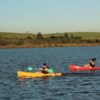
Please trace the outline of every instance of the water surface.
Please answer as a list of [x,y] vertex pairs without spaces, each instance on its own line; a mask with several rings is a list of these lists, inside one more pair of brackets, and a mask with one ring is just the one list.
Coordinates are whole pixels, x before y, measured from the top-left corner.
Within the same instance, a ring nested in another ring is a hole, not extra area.
[[27,71],[27,67],[30,66],[32,66],[34,68],[40,67],[45,61],[50,67],[54,69],[55,72],[70,73],[68,69],[69,64],[73,64],[82,65],[86,64],[90,58],[95,57],[97,58],[97,65],[100,65],[100,46],[93,46],[95,47],[89,46],[91,47],[68,47],[48,48],[39,48],[19,49],[0,49],[0,100],[85,100],[100,100],[100,76],[99,71],[97,71],[92,74],[90,73],[92,72],[88,72],[88,74],[72,74],[74,75],[69,74],[65,76],[57,77],[40,78],[30,79],[19,80],[17,77],[16,72],[19,70]]

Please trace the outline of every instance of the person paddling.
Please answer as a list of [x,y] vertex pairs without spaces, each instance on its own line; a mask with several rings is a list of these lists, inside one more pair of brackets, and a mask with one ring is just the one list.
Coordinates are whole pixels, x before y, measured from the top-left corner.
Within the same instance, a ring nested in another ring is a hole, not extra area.
[[95,64],[96,58],[93,58],[89,60],[89,64],[88,64],[84,67],[95,67]]
[[41,70],[41,72],[45,74],[52,73],[53,73],[53,69],[50,69],[46,63],[43,63],[42,68],[38,68],[37,70]]
[[46,63],[44,63],[41,71],[42,73],[47,74],[48,72],[49,67],[48,66]]

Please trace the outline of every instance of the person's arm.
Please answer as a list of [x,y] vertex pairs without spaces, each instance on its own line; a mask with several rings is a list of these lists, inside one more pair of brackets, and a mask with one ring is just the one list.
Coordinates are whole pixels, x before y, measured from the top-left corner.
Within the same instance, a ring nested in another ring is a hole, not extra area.
[[37,68],[34,70],[40,70],[40,71],[44,69],[42,68]]

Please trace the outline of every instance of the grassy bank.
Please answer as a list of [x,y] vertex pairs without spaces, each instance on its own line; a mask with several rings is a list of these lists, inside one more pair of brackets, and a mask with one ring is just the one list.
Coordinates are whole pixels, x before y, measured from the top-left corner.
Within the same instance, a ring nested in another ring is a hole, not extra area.
[[55,33],[41,34],[40,32],[36,34],[28,33],[16,33],[4,32],[0,32],[0,48],[25,48],[40,47],[56,47],[71,46],[89,46],[100,45],[100,32],[73,32],[59,33]]
[[[70,35],[82,37],[84,39],[100,39],[100,32],[66,32],[70,37]],[[54,36],[64,36],[65,33],[53,33],[49,34],[45,34],[45,37]]]
[[[43,34],[42,33],[43,37],[47,38],[51,36],[64,36],[65,33],[67,33],[69,35],[78,36],[83,38],[84,39],[100,39],[100,32],[66,32],[64,33],[51,33]],[[33,38],[34,37],[35,39],[36,34],[28,33],[18,33],[4,32],[0,32],[0,39],[1,37],[6,38],[4,37],[9,38],[15,38],[13,37],[20,38],[27,38],[29,36]]]

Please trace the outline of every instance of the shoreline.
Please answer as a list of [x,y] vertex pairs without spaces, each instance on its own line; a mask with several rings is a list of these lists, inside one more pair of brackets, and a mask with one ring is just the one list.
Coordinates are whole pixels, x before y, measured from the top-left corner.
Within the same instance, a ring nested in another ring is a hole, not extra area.
[[0,46],[0,49],[5,49],[18,48],[41,48],[54,47],[70,47],[77,46],[75,47],[82,46],[100,46],[100,43],[68,43],[64,44],[61,43],[57,44],[40,44],[36,45],[32,44],[22,45],[17,46],[19,45],[12,45]]

